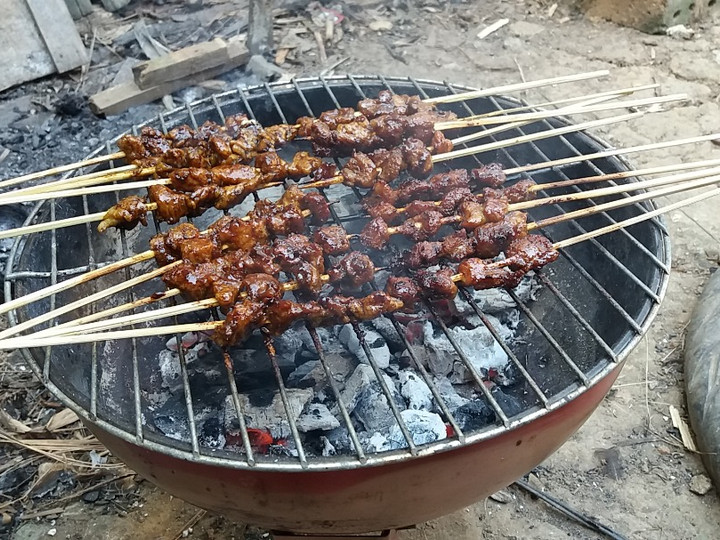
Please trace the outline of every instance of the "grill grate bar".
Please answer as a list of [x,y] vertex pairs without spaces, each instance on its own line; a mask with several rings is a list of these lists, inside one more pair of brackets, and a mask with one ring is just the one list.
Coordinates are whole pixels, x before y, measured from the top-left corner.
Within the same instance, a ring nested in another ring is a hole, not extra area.
[[230,391],[231,398],[237,415],[240,429],[240,434],[246,454],[246,458],[249,465],[254,466],[256,462],[248,433],[247,426],[244,415],[244,410],[241,403],[234,375],[234,363],[229,353],[224,353],[224,360]]
[[536,270],[535,272],[538,277],[547,288],[552,291],[565,307],[582,326],[588,332],[592,335],[595,340],[605,351],[613,362],[617,363],[617,357],[613,351],[589,323],[582,316],[579,312],[542,270]]
[[332,371],[329,366],[316,329],[307,323],[306,327],[310,335],[329,385],[335,397],[339,409],[348,430],[349,435],[355,449],[358,459],[361,463],[365,463],[367,459],[345,405],[343,401]]
[[548,407],[549,401],[547,397],[537,384],[532,376],[531,376],[517,356],[502,338],[495,327],[492,324],[484,312],[480,308],[472,297],[467,288],[459,286],[459,290],[496,341],[507,355],[515,366],[520,372],[525,380],[530,386],[546,408]]
[[278,383],[279,391],[290,429],[297,448],[298,458],[302,467],[306,468],[308,464],[306,456],[299,433],[297,426],[293,417],[294,413],[290,404],[280,368],[278,363],[275,349],[272,340],[269,336],[265,336],[265,345],[267,353],[271,361],[274,373]]
[[544,326],[537,319],[513,290],[508,290],[508,292],[513,298],[518,306],[523,312],[533,323],[551,345],[560,355],[568,366],[577,374],[585,386],[589,386],[589,379],[585,374],[570,357],[564,349]]
[[[53,274],[49,271],[47,272],[27,271],[21,271],[19,272],[11,272],[5,275],[4,279],[8,281],[15,281],[21,279],[48,279]],[[96,265],[92,266],[88,265],[68,269],[58,270],[56,274],[59,277],[69,277],[87,272],[94,269],[105,265]]]

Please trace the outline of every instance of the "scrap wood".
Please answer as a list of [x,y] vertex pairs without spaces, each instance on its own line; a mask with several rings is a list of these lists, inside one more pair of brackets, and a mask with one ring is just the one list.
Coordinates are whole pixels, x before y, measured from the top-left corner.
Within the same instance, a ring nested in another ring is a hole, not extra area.
[[211,41],[199,43],[149,60],[133,67],[134,78],[137,85],[140,89],[146,89],[163,83],[188,77],[201,71],[216,67],[226,63],[230,60],[227,41],[217,38]]
[[672,425],[679,430],[684,447],[691,452],[699,452],[696,446],[689,426],[686,421],[682,418],[678,409],[671,404],[669,408]]
[[227,41],[227,49],[229,60],[215,67],[198,72],[190,76],[180,79],[163,83],[146,89],[141,89],[135,81],[130,82],[106,89],[90,98],[90,108],[96,115],[111,115],[118,114],[131,107],[147,103],[160,98],[165,95],[189,86],[198,84],[206,80],[214,78],[223,73],[246,63],[250,56],[248,51],[243,42],[238,39],[232,39]]

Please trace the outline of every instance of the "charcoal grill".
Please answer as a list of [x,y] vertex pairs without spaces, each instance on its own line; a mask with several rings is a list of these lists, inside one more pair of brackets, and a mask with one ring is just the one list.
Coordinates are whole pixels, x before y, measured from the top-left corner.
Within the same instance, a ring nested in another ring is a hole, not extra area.
[[[182,414],[166,419],[181,435],[169,436],[148,420],[150,399],[160,390],[157,357],[168,338],[152,338],[22,351],[34,371],[60,400],[72,409],[113,453],[146,478],[175,495],[201,507],[242,521],[273,529],[303,533],[348,534],[396,528],[428,520],[470,504],[509,484],[551,454],[585,421],[609,389],[626,358],[654,318],[667,285],[670,252],[667,232],[661,220],[652,219],[612,234],[564,249],[560,259],[536,275],[542,287],[532,302],[509,292],[520,314],[520,339],[506,342],[467,290],[459,298],[484,324],[507,355],[518,381],[506,390],[515,400],[512,408],[497,399],[484,382],[488,375],[472,367],[463,348],[451,338],[455,360],[465,364],[478,394],[494,414],[495,421],[475,429],[463,430],[407,339],[407,359],[431,388],[436,407],[449,427],[447,439],[415,445],[370,348],[364,349],[407,445],[401,449],[373,452],[362,446],[345,407],[338,409],[352,443],[350,454],[324,457],[305,445],[291,416],[286,418],[292,452],[259,452],[250,439],[240,410],[240,441],[233,451],[207,444],[200,426],[209,396],[195,386],[193,369],[180,346],[178,373]],[[226,115],[244,112],[264,124],[283,122],[338,106],[353,106],[361,97],[374,96],[383,89],[429,97],[469,90],[458,85],[405,78],[347,76],[305,79],[241,89],[190,104],[147,122],[166,130],[184,122],[196,127],[207,119],[222,121]],[[157,225],[101,236],[88,224],[23,237],[16,242],[8,259],[5,292],[8,300],[145,249]],[[581,131],[510,147],[490,153],[456,160],[442,166],[470,168],[481,162],[499,161],[507,168],[606,150],[606,143]],[[90,198],[46,201],[35,206],[27,224],[98,212],[116,202],[116,193]],[[10,313],[11,325],[141,273],[147,267],[135,267]],[[623,159],[606,157],[523,174],[539,183],[630,170]],[[549,227],[543,231],[553,242],[652,210],[652,203],[634,205]],[[488,97],[444,105],[462,116],[516,107],[522,103],[506,97]],[[217,356],[204,362],[215,362],[224,393],[239,410],[245,382]],[[286,412],[289,407],[287,380],[275,357],[267,357],[266,375],[278,391]],[[537,219],[604,202],[593,199],[531,210],[531,217]],[[565,119],[550,119],[502,134],[502,139],[566,125]],[[97,305],[102,308],[162,289],[155,280],[145,287]],[[340,390],[322,346],[316,350],[335,398]],[[339,185],[324,191],[332,199],[357,197],[358,193]],[[336,211],[333,219],[351,228],[360,216]],[[437,313],[439,329],[447,335],[452,321]],[[202,227],[219,216],[211,214],[195,222]],[[278,189],[261,191],[259,197],[278,196]],[[112,141],[92,155],[115,149]]]

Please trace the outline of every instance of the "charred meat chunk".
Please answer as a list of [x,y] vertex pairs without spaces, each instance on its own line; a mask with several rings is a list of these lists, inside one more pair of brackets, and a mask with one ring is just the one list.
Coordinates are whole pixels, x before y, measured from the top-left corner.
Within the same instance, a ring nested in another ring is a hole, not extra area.
[[506,266],[501,266],[496,263],[489,263],[483,259],[473,258],[462,261],[458,266],[458,272],[461,276],[461,283],[465,286],[472,287],[479,290],[502,287],[503,288],[511,288],[516,287],[523,274],[520,272],[515,272]]
[[115,227],[128,230],[133,228],[139,223],[147,225],[146,215],[148,210],[145,200],[138,196],[132,195],[122,199],[120,202],[110,208],[104,215],[98,226],[98,231],[102,233],[110,227]]
[[497,163],[491,163],[475,169],[471,170],[471,177],[477,186],[485,187],[498,188],[507,180],[501,164]]
[[149,187],[148,189],[150,201],[157,205],[155,215],[159,221],[163,221],[172,224],[177,223],[183,217],[191,213],[194,208],[192,200],[185,193],[178,193],[170,189],[165,186],[156,184]]
[[420,299],[420,289],[415,282],[415,281],[408,277],[400,277],[392,276],[387,281],[385,289],[386,294],[403,302],[405,308],[412,308]]
[[457,294],[458,290],[456,285],[452,278],[453,274],[452,270],[448,269],[444,269],[433,271],[424,269],[417,272],[416,277],[416,281],[423,291],[425,295],[431,298],[435,297],[440,298],[453,299]]
[[432,155],[423,142],[424,141],[414,138],[409,138],[400,146],[403,153],[403,158],[406,164],[408,172],[413,176],[419,178],[425,178],[431,174],[433,168]]
[[222,325],[216,329],[213,338],[220,346],[227,347],[244,340],[257,326],[262,319],[265,312],[266,303],[250,300],[246,300],[242,302],[235,304],[228,313]]
[[353,288],[357,288],[364,284],[369,282],[374,278],[375,268],[372,261],[367,255],[357,252],[352,252],[340,260],[337,265],[328,272],[331,283],[339,282],[340,284],[349,286]]
[[240,287],[240,292],[246,294],[248,298],[252,300],[265,302],[269,301],[278,300],[283,297],[284,289],[282,285],[274,276],[263,273],[254,273],[246,276],[242,281]]
[[494,258],[506,249],[512,240],[527,235],[527,229],[526,215],[521,212],[510,212],[499,222],[486,224],[474,230],[475,250],[475,254],[481,258]]
[[381,249],[386,245],[390,238],[387,224],[380,218],[373,218],[363,229],[360,234],[360,240],[364,246],[376,249]]
[[347,233],[342,227],[335,225],[318,228],[313,234],[313,240],[322,250],[325,255],[338,255],[347,252],[350,248]]

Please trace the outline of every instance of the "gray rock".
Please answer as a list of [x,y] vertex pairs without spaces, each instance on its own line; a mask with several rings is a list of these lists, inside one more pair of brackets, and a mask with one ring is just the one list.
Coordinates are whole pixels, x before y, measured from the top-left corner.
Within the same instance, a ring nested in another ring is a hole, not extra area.
[[[247,427],[268,430],[275,437],[287,437],[291,434],[286,412],[279,392],[273,396],[270,405],[257,406],[253,405],[249,397],[244,394],[240,394],[240,402],[244,415]],[[312,398],[314,393],[312,389],[287,389],[287,396],[290,410],[293,416],[293,420],[297,421],[305,406]],[[227,396],[224,407],[225,417],[225,426],[228,431],[236,430],[239,426],[237,413],[231,396]]]
[[424,410],[431,410],[433,397],[429,387],[425,382],[416,372],[409,370],[401,370],[398,374],[399,387],[402,397],[406,399],[407,403],[409,409]]
[[690,491],[698,495],[703,496],[707,494],[712,488],[712,483],[709,477],[703,474],[699,474],[692,477],[689,486]]
[[337,419],[323,403],[312,403],[307,405],[302,415],[298,418],[297,423],[298,430],[302,432],[316,431],[319,430],[326,431],[334,429],[340,426],[340,423]]
[[[439,415],[426,411],[409,409],[401,412],[401,416],[411,435],[414,444],[421,445],[441,440],[447,437],[447,433],[445,424]],[[407,442],[398,425],[393,425],[387,437],[390,448],[395,449],[403,448],[407,447]]]
[[285,71],[267,60],[261,55],[252,55],[245,68],[259,79],[269,81],[278,78],[285,74]]
[[[373,330],[364,329],[364,335],[366,343],[370,349],[373,358],[381,369],[387,368],[390,364],[391,354],[385,339],[377,332]],[[368,358],[352,326],[349,323],[341,328],[338,334],[339,340],[347,349],[351,353],[356,356],[361,363],[368,363]]]

